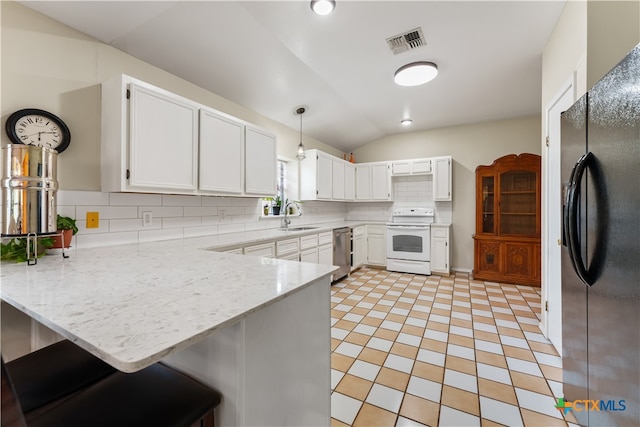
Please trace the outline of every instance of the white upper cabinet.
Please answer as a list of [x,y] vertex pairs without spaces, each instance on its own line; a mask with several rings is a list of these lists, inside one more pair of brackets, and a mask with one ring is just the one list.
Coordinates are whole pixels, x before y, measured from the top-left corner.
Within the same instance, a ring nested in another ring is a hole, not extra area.
[[392,171],[392,176],[422,175],[431,173],[431,158],[425,158],[423,159],[414,159],[397,161],[393,161],[391,165]]
[[345,162],[344,191],[345,200],[351,201],[355,199],[355,165],[351,163]]
[[249,126],[245,126],[245,193],[248,195],[257,195],[272,196],[276,193],[277,177],[277,166],[276,137],[268,132]]
[[433,195],[434,201],[451,201],[452,199],[451,192],[452,194],[452,179],[451,156],[445,156],[443,157],[437,157],[433,159]]
[[332,200],[334,188],[333,185],[333,164],[335,157],[318,150],[312,149],[306,151],[306,158],[300,161],[300,198],[303,200]]
[[391,175],[390,171],[391,167],[387,161],[382,163],[375,163],[371,164],[371,195],[373,200],[391,200]]
[[335,200],[345,200],[345,161],[341,159],[337,158],[332,158],[332,198]]
[[355,164],[356,176],[356,200],[371,200],[371,164]]
[[197,189],[198,117],[198,105],[186,99],[144,83],[122,77],[103,85],[101,160],[102,191],[131,191],[194,194]]
[[204,191],[211,191],[217,193],[223,193],[242,194],[244,190],[244,125],[239,122],[215,113],[209,110],[200,109],[200,142],[199,165],[199,188]]
[[414,175],[431,173],[431,159],[415,159],[414,161],[413,159],[411,166],[412,174]]
[[408,161],[396,161],[392,162],[392,175],[395,176],[410,175],[411,173],[411,161],[407,160]]
[[275,194],[276,182],[276,137],[268,132],[251,126],[247,123],[157,87],[125,75],[120,75],[102,84],[101,184],[103,192],[139,192],[189,194],[219,194],[259,196]]

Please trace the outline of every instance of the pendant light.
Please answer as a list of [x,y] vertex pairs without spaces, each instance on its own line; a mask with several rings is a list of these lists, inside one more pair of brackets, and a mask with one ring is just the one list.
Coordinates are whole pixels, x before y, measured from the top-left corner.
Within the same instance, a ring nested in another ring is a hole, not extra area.
[[298,107],[295,111],[295,115],[296,114],[300,116],[300,139],[299,144],[297,150],[297,154],[296,156],[298,160],[302,160],[305,159],[306,155],[302,140],[303,133],[302,132],[302,115],[306,112],[306,108],[301,106],[302,107]]

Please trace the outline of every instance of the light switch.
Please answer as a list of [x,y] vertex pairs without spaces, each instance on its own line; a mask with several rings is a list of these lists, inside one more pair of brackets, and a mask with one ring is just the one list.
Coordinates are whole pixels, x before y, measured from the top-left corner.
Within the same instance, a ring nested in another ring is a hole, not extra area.
[[99,212],[87,212],[86,215],[86,228],[99,228]]

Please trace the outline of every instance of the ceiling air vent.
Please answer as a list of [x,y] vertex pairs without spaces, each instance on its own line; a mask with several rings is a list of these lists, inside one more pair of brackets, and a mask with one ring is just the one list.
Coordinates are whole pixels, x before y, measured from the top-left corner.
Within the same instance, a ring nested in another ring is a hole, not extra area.
[[398,54],[403,52],[421,47],[426,45],[426,41],[420,27],[414,29],[397,35],[386,39],[387,43],[394,54]]

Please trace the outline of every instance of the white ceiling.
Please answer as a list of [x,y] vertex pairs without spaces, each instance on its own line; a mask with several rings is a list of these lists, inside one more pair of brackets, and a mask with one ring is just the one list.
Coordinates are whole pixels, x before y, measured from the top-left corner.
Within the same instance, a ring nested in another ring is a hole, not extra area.
[[[299,119],[294,113],[295,106],[306,105],[310,109],[304,116],[304,133],[346,152],[378,138],[391,134],[538,114],[541,107],[541,62],[543,49],[566,1],[337,1],[337,7],[330,16],[316,16],[310,9],[308,0],[292,1],[25,1],[21,3],[141,59],[294,129],[299,129]],[[393,73],[402,65],[418,60],[436,62],[440,73],[434,81],[419,87],[401,87],[393,84]],[[391,53],[385,38],[416,28],[422,28],[428,45],[397,55]],[[406,117],[413,119],[412,127],[402,127],[399,120]]]

